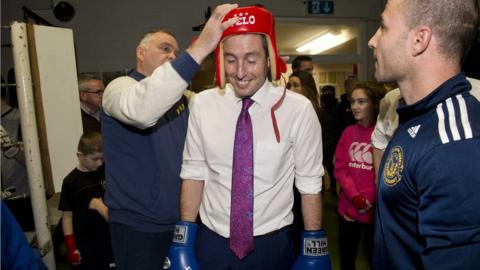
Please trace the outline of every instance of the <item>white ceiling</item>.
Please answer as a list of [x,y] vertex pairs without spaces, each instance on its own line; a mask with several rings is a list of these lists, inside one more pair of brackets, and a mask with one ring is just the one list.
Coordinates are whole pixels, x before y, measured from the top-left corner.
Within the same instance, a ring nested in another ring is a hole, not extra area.
[[359,31],[358,26],[348,25],[323,25],[317,24],[295,23],[289,22],[285,23],[276,23],[277,48],[279,51],[280,55],[298,55],[303,54],[296,51],[295,48],[328,32],[333,33],[337,33],[341,31],[348,31],[354,38],[341,45],[320,53],[320,55],[348,55],[357,54],[357,46]]

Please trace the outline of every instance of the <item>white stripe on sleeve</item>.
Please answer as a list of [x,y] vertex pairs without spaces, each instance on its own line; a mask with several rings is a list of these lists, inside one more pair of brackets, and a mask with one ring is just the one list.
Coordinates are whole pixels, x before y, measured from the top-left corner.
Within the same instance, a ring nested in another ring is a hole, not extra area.
[[461,139],[460,134],[457,127],[456,121],[455,112],[452,100],[453,99],[449,98],[447,100],[446,98],[446,103],[448,111],[448,114],[449,124],[452,134],[454,142]]
[[461,121],[464,131],[466,140],[467,139],[471,139],[473,136],[471,127],[469,121],[468,117],[468,113],[465,101],[462,96],[463,95],[458,94],[456,97],[459,103],[461,119]]
[[441,102],[439,105],[438,103],[436,110],[438,118],[438,130],[442,143],[444,144],[449,142],[449,140],[448,136],[446,132],[445,125],[445,118],[442,107],[443,104]]

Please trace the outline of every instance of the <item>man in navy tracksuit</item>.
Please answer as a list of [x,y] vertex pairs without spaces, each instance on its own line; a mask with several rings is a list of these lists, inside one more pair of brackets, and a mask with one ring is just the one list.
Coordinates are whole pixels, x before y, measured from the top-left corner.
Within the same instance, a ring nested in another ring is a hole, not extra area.
[[382,14],[381,25],[368,44],[374,49],[376,61],[375,78],[380,81],[397,81],[404,101],[398,106],[399,126],[385,151],[380,168],[375,230],[374,269],[480,269],[480,177],[477,172],[480,167],[480,97],[470,94],[471,85],[460,71],[460,64],[478,30],[479,20],[478,2],[474,0],[457,1],[431,0],[412,1],[398,0],[389,0]]

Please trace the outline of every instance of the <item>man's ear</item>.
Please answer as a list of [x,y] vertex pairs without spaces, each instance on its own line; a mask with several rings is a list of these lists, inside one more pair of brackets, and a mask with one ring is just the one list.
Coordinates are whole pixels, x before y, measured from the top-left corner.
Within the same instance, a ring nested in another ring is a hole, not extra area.
[[86,100],[86,96],[88,94],[84,92],[80,92],[79,95],[80,101],[85,101]]
[[426,51],[431,41],[432,37],[432,32],[430,28],[425,26],[420,26],[414,33],[413,39],[412,50],[412,54],[413,56],[417,56],[421,54]]
[[144,61],[145,57],[144,55],[145,53],[145,48],[141,46],[137,46],[136,51],[136,56],[140,61]]

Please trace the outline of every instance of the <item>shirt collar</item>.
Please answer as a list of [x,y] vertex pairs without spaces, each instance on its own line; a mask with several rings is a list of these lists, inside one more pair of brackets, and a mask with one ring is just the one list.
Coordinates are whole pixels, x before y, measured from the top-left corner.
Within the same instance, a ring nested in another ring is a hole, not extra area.
[[100,121],[100,110],[99,110],[96,112],[94,112],[88,108],[89,107],[82,102],[80,102],[80,106],[83,111],[89,115],[93,117],[99,121]]
[[[263,85],[258,89],[254,95],[250,97],[254,102],[254,104],[258,104],[258,106],[262,107],[267,106],[269,105],[268,100],[268,94],[269,90],[272,86],[272,85],[268,79],[266,79]],[[232,94],[232,96],[236,104],[241,104],[238,106],[242,106],[241,105],[242,98],[237,97],[234,90],[232,85],[231,84],[227,84],[228,91],[229,90]]]
[[465,74],[461,72],[446,81],[442,84],[436,89],[428,95],[422,99],[415,103],[407,106],[401,98],[397,111],[399,115],[399,119],[401,123],[409,120],[415,117],[423,114],[448,98],[463,92],[469,91],[472,86],[467,80]]
[[138,81],[140,81],[147,77],[146,76],[140,73],[135,69],[131,70],[128,74],[128,76]]

